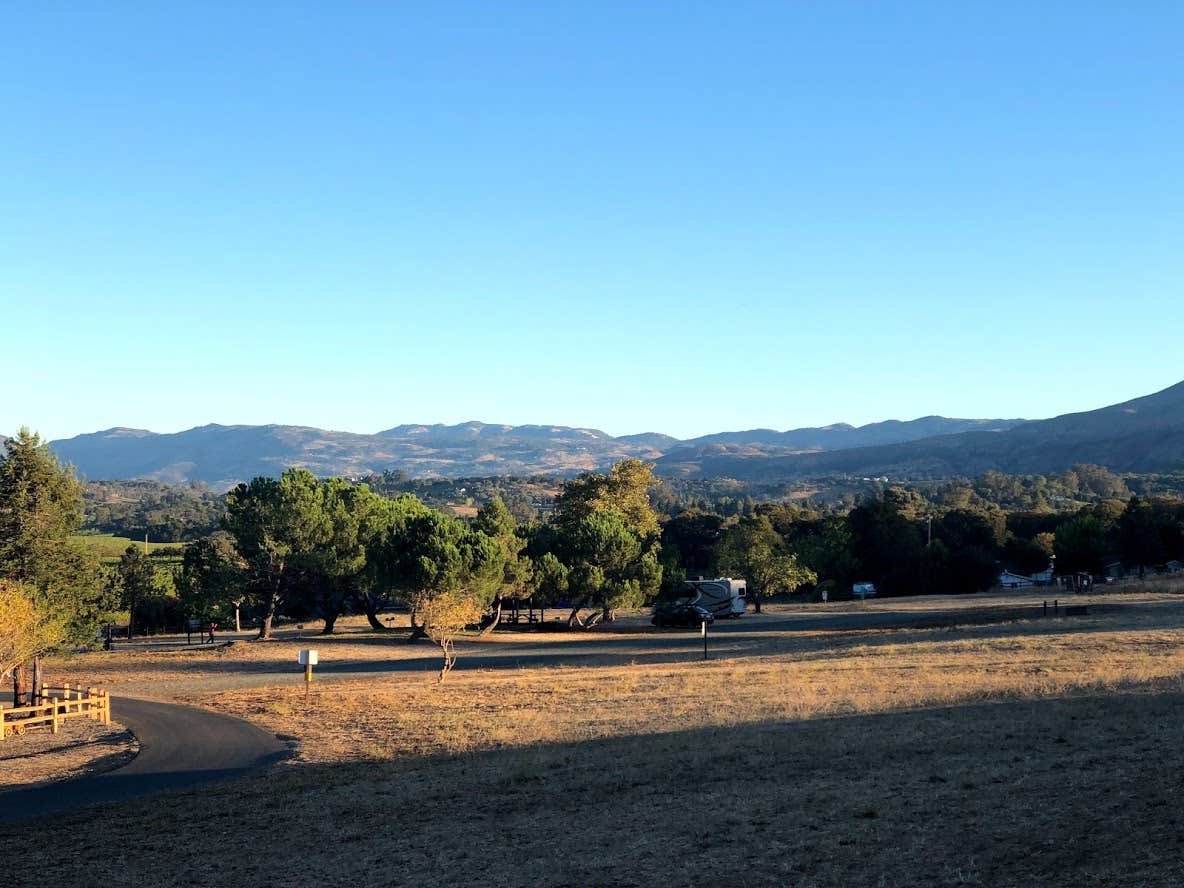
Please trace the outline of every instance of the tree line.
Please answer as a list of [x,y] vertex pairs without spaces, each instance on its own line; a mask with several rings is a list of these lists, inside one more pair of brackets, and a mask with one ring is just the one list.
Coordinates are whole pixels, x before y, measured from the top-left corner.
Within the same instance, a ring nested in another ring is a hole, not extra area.
[[[170,565],[132,548],[107,569],[75,536],[84,519],[84,487],[36,436],[24,430],[6,442],[0,465],[0,632],[0,669],[29,655],[13,638],[35,638],[34,649],[59,642],[93,642],[96,626],[123,613],[132,630],[195,618],[230,624],[241,607],[258,621],[260,638],[270,637],[276,618],[321,619],[328,634],[343,613],[364,614],[375,631],[387,631],[381,613],[396,604],[411,612],[412,638],[429,638],[441,647],[445,673],[453,663],[452,642],[465,627],[491,632],[507,602],[531,599],[539,605],[568,607],[568,625],[581,628],[614,618],[615,611],[682,595],[686,577],[725,575],[744,577],[756,608],[767,595],[789,592],[849,594],[853,582],[874,582],[884,595],[973,592],[992,586],[1003,567],[1026,575],[1044,570],[1055,557],[1058,572],[1102,573],[1116,561],[1139,575],[1184,558],[1184,501],[1172,496],[1132,495],[1133,482],[1093,467],[1076,467],[1056,483],[1113,495],[1067,509],[1004,509],[995,499],[1024,502],[1025,491],[1049,489],[1045,482],[988,473],[978,480],[878,489],[844,509],[799,502],[743,502],[739,509],[678,508],[646,463],[627,459],[609,470],[555,483],[554,497],[540,515],[515,514],[490,486],[490,496],[470,518],[435,509],[413,493],[396,491],[411,482],[391,476],[375,478],[380,491],[355,480],[316,477],[302,468],[239,485],[218,501],[217,529],[188,544],[179,563]],[[181,497],[186,503],[211,501],[205,490]],[[544,479],[531,479],[529,495],[537,503]],[[715,491],[738,490],[721,480]]]
[[441,647],[444,674],[453,666],[452,640],[466,626],[488,630],[496,626],[505,601],[535,597],[552,605],[564,600],[570,607],[569,623],[575,627],[612,617],[618,608],[639,606],[656,594],[663,578],[658,556],[660,530],[646,493],[653,482],[650,466],[628,459],[605,474],[589,474],[563,484],[551,522],[520,525],[500,498],[489,500],[470,521],[433,509],[411,494],[382,497],[364,484],[335,478],[319,479],[304,469],[292,468],[276,479],[260,477],[229,492],[221,532],[188,546],[176,588],[188,610],[208,614],[246,603],[259,611],[259,638],[269,638],[278,615],[312,615],[324,621],[324,633],[333,633],[337,619],[348,610],[364,614],[375,631],[386,631],[379,613],[392,604],[404,605],[411,614],[412,638],[427,637]]

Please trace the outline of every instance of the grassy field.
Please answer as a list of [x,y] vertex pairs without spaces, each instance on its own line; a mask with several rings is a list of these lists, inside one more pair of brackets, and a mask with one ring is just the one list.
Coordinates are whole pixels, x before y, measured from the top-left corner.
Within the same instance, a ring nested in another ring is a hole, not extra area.
[[300,738],[300,759],[312,762],[397,759],[434,754],[464,754],[499,748],[762,723],[789,723],[813,719],[995,701],[1047,699],[1152,687],[1172,687],[1184,674],[1184,630],[1163,627],[1162,614],[1124,620],[1121,629],[1035,624],[939,631],[881,633],[855,644],[835,633],[797,643],[795,652],[673,664],[456,672],[441,686],[431,674],[316,684],[308,706],[297,682],[281,687],[180,694],[181,700],[254,720],[276,733]]
[[[89,672],[116,687],[151,681],[158,694],[242,716],[300,743],[295,760],[250,779],[9,829],[18,846],[51,834],[62,863],[44,877],[23,872],[17,885],[592,885],[1005,886],[1164,886],[1184,884],[1184,777],[1184,600],[1118,595],[1104,600],[1127,602],[1084,618],[850,632],[754,633],[752,645],[706,662],[618,662],[601,666],[458,671],[440,686],[429,672],[375,673],[371,679],[316,683],[308,706],[298,686],[222,687],[230,679],[287,662],[307,638],[174,654],[101,654],[52,663],[56,674]],[[416,649],[367,632],[316,642],[335,656],[363,661],[412,656]],[[467,652],[522,643],[519,636],[469,643]],[[928,602],[880,602],[874,608],[924,611]],[[553,645],[586,645],[591,635],[553,636]],[[111,847],[128,849],[128,855],[92,854]]]
[[[144,539],[136,540],[110,534],[81,534],[73,536],[74,540],[85,545],[98,553],[103,559],[118,559],[124,552],[128,546],[135,546],[142,550],[145,546]],[[181,553],[185,544],[178,543],[158,543],[149,541],[146,546],[149,554],[162,549],[171,552]]]

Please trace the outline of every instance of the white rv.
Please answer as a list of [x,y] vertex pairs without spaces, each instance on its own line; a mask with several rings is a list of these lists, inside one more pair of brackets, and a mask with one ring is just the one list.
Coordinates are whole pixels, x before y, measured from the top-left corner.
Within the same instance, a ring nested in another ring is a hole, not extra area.
[[690,580],[685,582],[688,603],[704,608],[717,617],[740,616],[746,612],[746,583],[744,579],[724,578],[708,580]]

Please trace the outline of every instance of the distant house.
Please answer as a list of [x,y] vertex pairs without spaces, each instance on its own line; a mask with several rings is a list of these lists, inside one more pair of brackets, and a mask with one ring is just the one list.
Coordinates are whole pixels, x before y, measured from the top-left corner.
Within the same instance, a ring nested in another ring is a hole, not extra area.
[[999,584],[1002,588],[1009,589],[1026,588],[1036,585],[1036,581],[1031,577],[1004,570],[1000,575],[999,580]]
[[1029,575],[1029,579],[1036,585],[1051,585],[1054,581],[1054,570],[1051,564],[1045,570]]
[[1173,574],[1184,572],[1184,563],[1179,560],[1170,560],[1164,566],[1164,573]]

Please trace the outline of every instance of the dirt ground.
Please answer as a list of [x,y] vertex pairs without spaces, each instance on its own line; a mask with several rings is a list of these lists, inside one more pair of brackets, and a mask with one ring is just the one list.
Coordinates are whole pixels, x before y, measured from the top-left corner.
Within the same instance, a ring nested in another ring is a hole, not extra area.
[[98,773],[118,767],[131,760],[138,748],[134,737],[122,726],[116,723],[106,726],[86,718],[63,720],[59,733],[53,734],[45,725],[32,728],[22,735],[10,736],[0,740],[0,794],[8,790]]
[[[249,885],[398,886],[492,885],[527,886],[775,885],[916,888],[931,886],[1125,888],[1184,885],[1184,816],[1180,804],[1184,765],[1184,693],[1150,689],[1101,697],[1017,702],[708,729],[366,763],[290,766],[244,781],[58,818],[51,825],[58,864],[52,869],[18,871],[12,885],[241,886]],[[11,827],[7,838],[19,846],[45,837],[47,824]]]
[[[295,760],[245,780],[9,827],[17,844],[52,831],[62,863],[51,872],[19,871],[16,885],[252,886],[272,884],[606,886],[696,885],[895,886],[1073,886],[1179,886],[1184,880],[1184,599],[1139,591],[1098,596],[1089,616],[884,629],[752,633],[749,646],[715,651],[715,659],[458,671],[440,686],[431,673],[395,671],[316,683],[307,705],[298,682],[240,688],[241,674],[288,662],[309,640],[295,635],[267,644],[239,644],[219,650],[98,654],[53,663],[64,681],[72,669],[125,686],[150,681],[176,699],[243,717],[299,743]],[[348,625],[339,638],[316,641],[323,654],[374,663],[415,650]],[[469,643],[469,652],[523,644],[520,635]],[[554,633],[555,646],[580,645],[594,634]],[[936,603],[929,599],[903,605],[922,614]],[[999,606],[1039,599],[1007,594]]]

